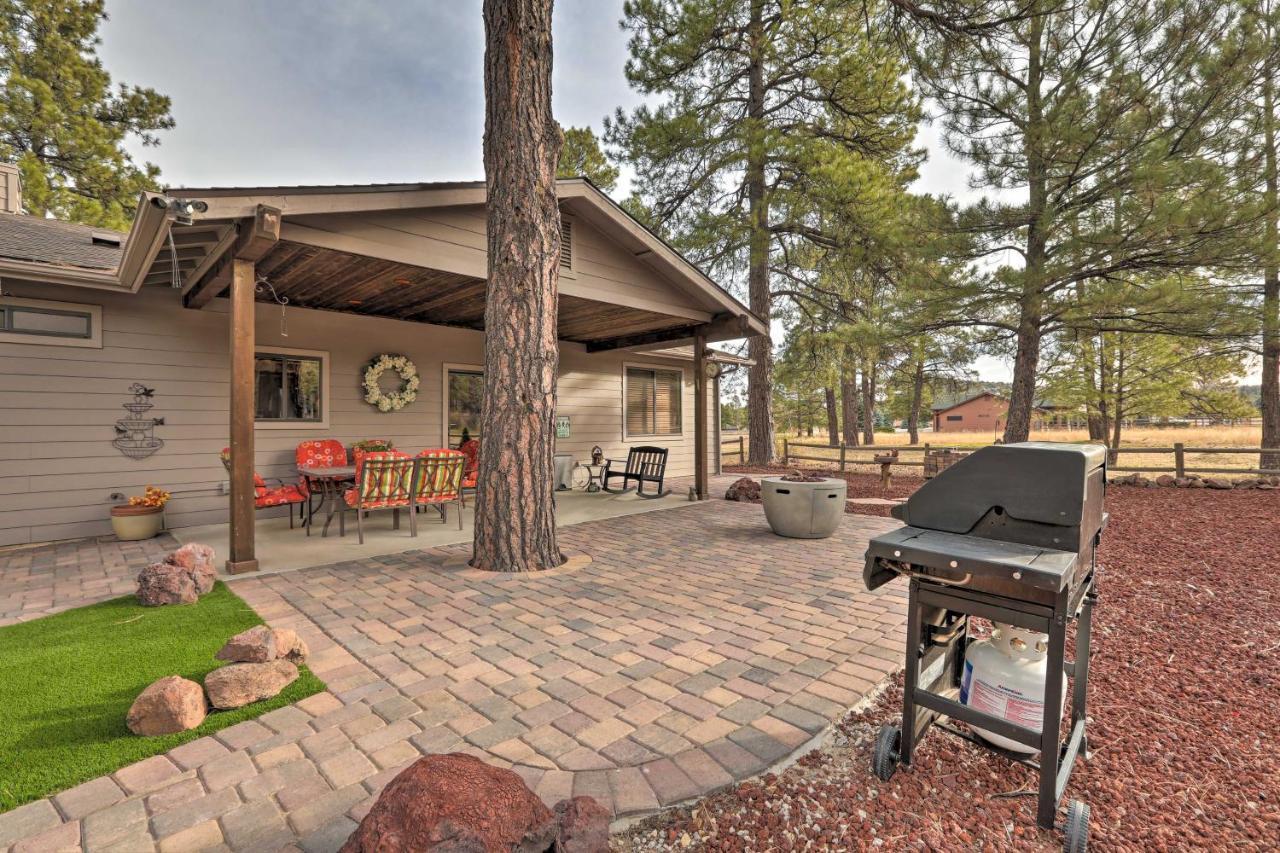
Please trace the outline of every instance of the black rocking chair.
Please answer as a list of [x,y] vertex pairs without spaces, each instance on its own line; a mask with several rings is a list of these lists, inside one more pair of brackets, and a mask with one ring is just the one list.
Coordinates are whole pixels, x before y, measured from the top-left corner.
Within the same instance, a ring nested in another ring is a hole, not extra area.
[[[638,496],[648,499],[660,498],[670,494],[670,490],[663,491],[663,483],[668,455],[667,448],[652,446],[640,446],[629,449],[624,471],[612,470],[615,465],[621,464],[621,460],[606,459],[602,480],[602,486],[604,490],[613,494],[620,494],[629,491],[628,484],[631,480],[636,482],[635,490]],[[614,490],[609,487],[610,479],[622,478],[622,490]],[[646,493],[643,487],[646,482],[656,484],[656,493]]]

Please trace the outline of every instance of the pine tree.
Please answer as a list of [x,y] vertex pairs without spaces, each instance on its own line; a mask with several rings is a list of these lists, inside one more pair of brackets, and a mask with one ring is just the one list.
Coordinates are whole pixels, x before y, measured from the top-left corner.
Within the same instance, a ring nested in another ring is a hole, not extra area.
[[121,84],[113,88],[111,77],[97,56],[99,26],[106,18],[103,0],[0,0],[0,159],[16,161],[22,173],[26,212],[121,229],[127,228],[140,190],[157,188],[159,171],[152,163],[136,164],[123,146],[126,139],[137,136],[145,146],[158,144],[157,131],[173,128],[169,99],[151,89]]
[[[987,273],[936,297],[950,307],[953,323],[999,329],[1011,338],[1016,357],[1005,441],[1024,441],[1029,431],[1043,340],[1075,318],[1089,318],[1090,282],[1129,282],[1149,273],[1193,272],[1205,267],[1236,268],[1247,258],[1247,238],[1259,223],[1259,206],[1233,187],[1228,170],[1225,126],[1238,115],[1238,99],[1250,84],[1246,58],[1233,34],[1232,10],[1213,0],[1119,0],[1107,4],[1066,0],[972,0],[995,24],[958,34],[954,29],[925,28],[913,51],[917,81],[941,109],[948,147],[976,167],[974,183],[991,194],[962,215],[960,227],[977,238]],[[1171,331],[1178,318],[1165,314],[1150,330]]]
[[[632,87],[661,101],[627,115],[620,112],[606,126],[606,138],[636,170],[636,186],[651,223],[724,281],[745,277],[749,308],[769,325],[774,309],[773,277],[792,272],[790,253],[796,241],[822,243],[824,234],[812,211],[815,188],[842,192],[856,201],[879,189],[877,163],[909,158],[917,113],[914,98],[903,82],[904,65],[888,39],[871,39],[866,14],[875,9],[831,0],[627,0],[622,25],[632,32],[627,75]],[[773,345],[769,335],[749,341],[748,409],[751,463],[768,463],[775,453],[772,405]]]
[[620,172],[618,168],[611,163],[599,144],[598,138],[590,127],[570,127],[564,130],[564,144],[560,155],[557,178],[586,177],[600,189],[607,193],[611,192],[615,189]]

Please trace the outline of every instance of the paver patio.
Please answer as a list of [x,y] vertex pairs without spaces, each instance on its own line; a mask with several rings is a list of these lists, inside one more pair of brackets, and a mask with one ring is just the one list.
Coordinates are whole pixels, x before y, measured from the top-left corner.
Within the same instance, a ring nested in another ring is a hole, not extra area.
[[466,545],[411,552],[232,581],[234,589],[271,624],[297,628],[312,648],[311,667],[331,690],[0,817],[0,850],[50,850],[337,849],[394,773],[425,752],[464,751],[515,770],[549,803],[575,793],[596,796],[621,818],[683,801],[771,768],[807,746],[899,663],[905,606],[901,591],[867,593],[861,585],[862,556],[867,538],[897,522],[849,514],[831,540],[785,540],[770,534],[758,506],[712,502],[562,528],[562,548],[591,557],[588,565],[523,576],[486,574],[465,567]]

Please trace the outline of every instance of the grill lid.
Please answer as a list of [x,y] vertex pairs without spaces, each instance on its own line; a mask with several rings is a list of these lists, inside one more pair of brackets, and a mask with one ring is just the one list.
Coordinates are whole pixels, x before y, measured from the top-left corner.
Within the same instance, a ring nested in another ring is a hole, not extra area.
[[1061,526],[1080,526],[1087,516],[1087,481],[1091,472],[1105,465],[1106,449],[1099,445],[1079,445],[1042,442],[1024,442],[984,447],[958,461],[937,477],[927,482],[902,504],[892,509],[893,516],[912,526],[959,534],[969,533],[988,512],[997,506],[1020,521]]

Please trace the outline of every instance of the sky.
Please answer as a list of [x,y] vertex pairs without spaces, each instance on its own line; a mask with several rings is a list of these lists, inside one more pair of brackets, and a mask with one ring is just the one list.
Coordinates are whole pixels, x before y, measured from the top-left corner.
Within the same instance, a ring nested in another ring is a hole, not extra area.
[[[154,88],[172,98],[176,128],[163,133],[158,148],[132,147],[135,158],[157,163],[166,185],[187,187],[482,180],[483,82],[483,26],[480,0],[379,0],[375,3],[326,0],[164,0],[108,0],[100,56],[115,81]],[[623,0],[555,0],[553,110],[563,126],[591,125],[599,134],[604,116],[641,104],[641,97],[629,89],[624,74],[627,34],[618,26]],[[967,198],[967,168],[943,152],[934,128],[924,127],[920,140],[931,152],[916,189]],[[998,359],[982,358],[974,366],[983,381],[1008,381],[1010,367]],[[626,194],[625,176],[618,195]]]

